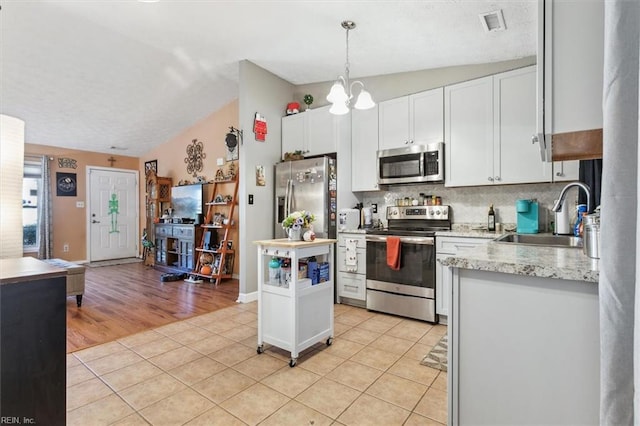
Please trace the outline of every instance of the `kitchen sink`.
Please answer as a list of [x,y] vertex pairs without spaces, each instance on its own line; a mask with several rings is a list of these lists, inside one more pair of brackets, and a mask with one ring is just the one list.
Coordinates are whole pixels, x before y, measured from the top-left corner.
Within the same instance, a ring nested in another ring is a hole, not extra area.
[[526,245],[572,248],[582,248],[583,244],[581,238],[573,236],[546,234],[519,234],[509,233],[496,238],[494,241],[501,243],[524,245]]

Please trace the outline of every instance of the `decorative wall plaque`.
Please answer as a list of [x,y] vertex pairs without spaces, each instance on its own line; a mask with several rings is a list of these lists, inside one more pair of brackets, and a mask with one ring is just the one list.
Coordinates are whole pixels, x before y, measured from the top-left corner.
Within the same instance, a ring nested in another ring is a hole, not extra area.
[[206,154],[203,151],[203,146],[202,142],[198,141],[197,139],[193,139],[191,144],[186,147],[187,156],[184,161],[187,165],[187,173],[192,174],[195,178],[203,169],[203,159],[206,158]]
[[77,196],[77,182],[76,173],[66,173],[56,172],[56,180],[57,196]]
[[67,168],[76,169],[77,167],[77,162],[75,159],[67,158],[58,158],[58,167],[61,168]]

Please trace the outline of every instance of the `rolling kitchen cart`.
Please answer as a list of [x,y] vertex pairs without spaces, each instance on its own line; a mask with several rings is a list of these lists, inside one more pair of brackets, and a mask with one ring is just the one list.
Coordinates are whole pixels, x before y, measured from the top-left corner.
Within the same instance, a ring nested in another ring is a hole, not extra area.
[[[332,265],[334,254],[335,239],[317,239],[309,242],[284,239],[254,241],[258,246],[258,334],[257,351],[260,355],[264,350],[264,342],[291,352],[290,367],[295,367],[300,352],[323,340],[328,345],[332,345],[334,328],[333,313],[334,279]],[[299,260],[307,260],[316,257],[317,262],[322,263],[329,272],[314,285],[311,278],[298,277]],[[289,260],[290,270],[281,269],[282,279],[275,282],[269,279],[269,262],[273,259]]]

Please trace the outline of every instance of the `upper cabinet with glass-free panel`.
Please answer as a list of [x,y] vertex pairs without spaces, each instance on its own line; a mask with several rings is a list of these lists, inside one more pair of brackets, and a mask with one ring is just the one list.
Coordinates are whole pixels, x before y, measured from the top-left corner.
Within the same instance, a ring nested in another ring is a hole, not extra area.
[[[604,47],[604,2],[600,0],[539,0],[537,65],[538,69],[538,120],[537,139],[539,143],[544,161],[563,160],[573,160],[602,157],[602,106]],[[577,168],[570,164],[554,164],[554,179],[559,180],[571,178],[566,171]]]
[[382,102],[379,105],[379,149],[384,150],[402,147],[412,144],[424,144],[444,141],[443,129],[444,123],[443,87],[434,89]]

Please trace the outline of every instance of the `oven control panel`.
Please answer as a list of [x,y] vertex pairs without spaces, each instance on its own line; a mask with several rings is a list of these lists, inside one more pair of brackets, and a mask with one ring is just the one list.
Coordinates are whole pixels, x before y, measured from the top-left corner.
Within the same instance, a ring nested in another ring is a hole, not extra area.
[[449,206],[440,205],[438,206],[387,206],[387,220],[392,219],[415,219],[448,220],[449,216]]

